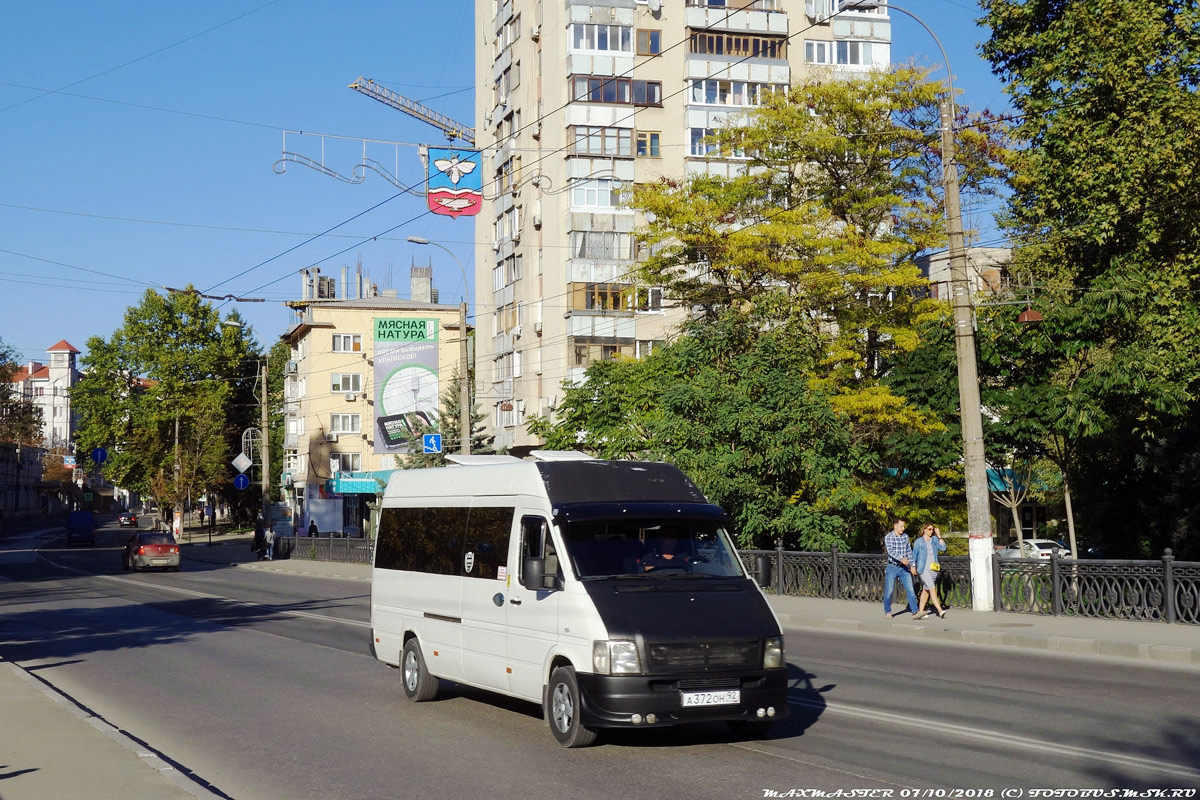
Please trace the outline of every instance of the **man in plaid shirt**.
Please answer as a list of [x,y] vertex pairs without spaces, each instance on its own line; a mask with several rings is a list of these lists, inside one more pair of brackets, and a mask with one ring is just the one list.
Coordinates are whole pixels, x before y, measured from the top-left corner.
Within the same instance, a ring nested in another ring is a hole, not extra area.
[[886,618],[891,619],[893,615],[891,610],[895,581],[899,579],[906,592],[909,611],[915,615],[918,609],[917,599],[913,588],[913,576],[917,575],[911,559],[913,555],[910,542],[904,534],[907,523],[903,517],[896,517],[893,523],[892,531],[886,534],[884,539],[886,562],[883,604]]

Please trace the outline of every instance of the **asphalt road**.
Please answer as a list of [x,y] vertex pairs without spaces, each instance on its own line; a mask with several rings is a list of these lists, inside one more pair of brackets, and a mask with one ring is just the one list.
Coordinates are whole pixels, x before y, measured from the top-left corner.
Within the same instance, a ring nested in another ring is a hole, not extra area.
[[417,705],[404,700],[398,674],[367,654],[369,584],[186,562],[181,573],[121,573],[119,547],[126,533],[101,530],[96,549],[68,550],[50,541],[37,564],[0,564],[0,652],[237,800],[436,797],[610,798],[617,797],[762,798],[767,790],[892,789],[897,798],[905,788],[988,789],[1023,788],[1200,786],[1200,674],[1193,668],[1161,667],[962,645],[917,642],[805,630],[790,631],[786,642],[793,675],[792,715],[762,741],[734,741],[722,726],[610,733],[595,747],[567,752],[554,742],[533,705],[446,685],[436,702]]

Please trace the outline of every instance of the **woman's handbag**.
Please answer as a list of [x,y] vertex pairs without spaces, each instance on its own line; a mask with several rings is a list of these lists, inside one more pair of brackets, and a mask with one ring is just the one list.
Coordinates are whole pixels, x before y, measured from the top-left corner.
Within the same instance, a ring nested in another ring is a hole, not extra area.
[[934,561],[929,564],[929,570],[933,572],[940,572],[940,563]]

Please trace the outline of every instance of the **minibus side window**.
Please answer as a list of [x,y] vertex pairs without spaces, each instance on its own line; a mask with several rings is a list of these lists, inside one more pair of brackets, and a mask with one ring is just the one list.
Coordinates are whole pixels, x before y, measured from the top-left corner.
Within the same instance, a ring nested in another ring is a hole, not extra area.
[[465,577],[495,579],[499,577],[499,568],[507,565],[509,542],[515,508],[511,507],[475,507],[471,509],[467,535],[467,543],[464,553],[473,553],[469,571],[467,561],[464,557],[461,574]]
[[[554,577],[560,586],[563,576],[555,546],[549,530],[549,526],[544,518],[537,516],[523,516],[521,522],[521,534],[522,538],[521,559],[518,568],[523,570],[524,558],[545,558],[545,573],[546,577]],[[522,581],[525,575],[521,574],[517,578]]]
[[467,507],[445,507],[441,508],[386,508],[382,510],[377,537],[375,568],[411,571],[433,574],[460,575],[463,542],[467,527],[468,511]]

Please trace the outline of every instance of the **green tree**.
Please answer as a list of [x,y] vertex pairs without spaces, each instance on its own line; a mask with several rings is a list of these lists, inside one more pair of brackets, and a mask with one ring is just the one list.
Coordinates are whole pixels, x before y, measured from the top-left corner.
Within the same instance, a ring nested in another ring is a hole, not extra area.
[[106,446],[110,455],[103,467],[104,475],[118,485],[154,498],[161,507],[181,508],[188,499],[196,499],[205,490],[220,487],[229,477],[228,462],[239,393],[254,377],[243,373],[250,344],[243,329],[222,325],[217,311],[192,291],[162,295],[148,290],[139,305],[128,309],[122,326],[108,339],[91,337],[83,364],[87,371],[72,391],[72,400],[81,417],[76,439],[80,451],[89,454],[94,447]]
[[42,417],[41,410],[31,399],[20,396],[16,391],[12,378],[19,368],[14,351],[0,340],[0,442],[12,442],[38,444],[42,439]]
[[[441,396],[441,412],[438,419],[431,425],[419,427],[407,441],[407,454],[395,457],[397,468],[408,469],[443,466],[447,463],[445,453],[458,453],[461,439],[461,383],[460,374],[456,368]],[[495,454],[494,437],[487,435],[485,423],[487,418],[485,413],[473,402],[471,412],[471,436],[470,445],[472,454]],[[442,433],[443,453],[424,454],[422,443],[424,433]]]
[[[1046,3],[987,0],[983,5],[992,36],[983,48],[1020,112],[1011,159],[1013,192],[1006,223],[1016,242],[1013,269],[1030,273],[1039,287],[1036,303],[1046,319],[1035,336],[1008,335],[993,372],[1028,396],[1015,399],[1046,425],[1045,432],[1018,431],[1026,441],[1038,442],[1062,469],[1068,498],[1074,493],[1084,535],[1110,538],[1110,551],[1133,555],[1175,539],[1170,527],[1116,526],[1159,482],[1157,454],[1186,452],[1175,440],[1189,435],[1200,381],[1200,311],[1195,292],[1200,280],[1200,168],[1192,155],[1200,145],[1200,13],[1195,0],[1172,0],[1142,5],[1104,0]],[[1154,521],[1188,515],[1185,507],[1156,510]],[[1194,476],[1191,491],[1172,490],[1172,498],[1195,496]]]

